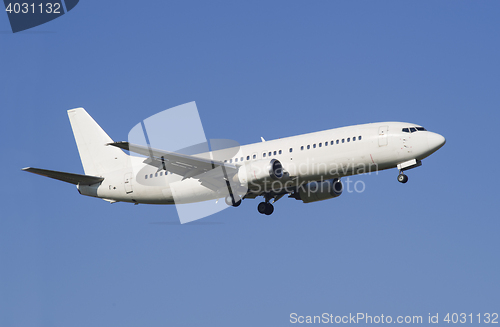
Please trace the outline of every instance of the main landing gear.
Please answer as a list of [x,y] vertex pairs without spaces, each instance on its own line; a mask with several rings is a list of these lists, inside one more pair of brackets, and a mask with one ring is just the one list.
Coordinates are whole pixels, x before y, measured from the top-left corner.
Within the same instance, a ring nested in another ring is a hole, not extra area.
[[400,171],[400,172],[397,178],[399,182],[403,183],[403,184],[407,182],[408,180],[408,176],[403,173],[403,171]]
[[267,202],[260,202],[257,208],[260,214],[271,215],[274,211],[274,207],[271,203]]
[[265,200],[264,202],[259,203],[257,208],[259,213],[267,215],[271,215],[274,211],[274,206],[269,202],[272,197],[268,194],[267,194],[264,196]]

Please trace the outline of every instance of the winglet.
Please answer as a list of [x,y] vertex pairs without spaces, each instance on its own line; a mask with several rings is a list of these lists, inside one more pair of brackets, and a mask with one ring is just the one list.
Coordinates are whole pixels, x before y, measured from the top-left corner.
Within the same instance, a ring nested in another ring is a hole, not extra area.
[[261,136],[261,141],[264,142],[266,142],[264,138],[262,137]]

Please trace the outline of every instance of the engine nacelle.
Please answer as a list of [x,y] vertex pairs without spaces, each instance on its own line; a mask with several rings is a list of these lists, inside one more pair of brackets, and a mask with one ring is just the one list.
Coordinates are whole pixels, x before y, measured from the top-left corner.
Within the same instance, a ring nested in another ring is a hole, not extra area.
[[312,182],[307,184],[299,187],[298,191],[295,195],[296,200],[301,200],[305,203],[320,201],[337,197],[341,195],[343,190],[343,186],[340,180],[336,179],[329,179],[331,180]]
[[270,182],[283,179],[285,173],[282,166],[280,161],[276,159],[270,160],[261,160],[245,164],[239,168],[238,172],[235,176],[235,182],[238,182],[243,185],[257,184],[261,184],[266,182]]

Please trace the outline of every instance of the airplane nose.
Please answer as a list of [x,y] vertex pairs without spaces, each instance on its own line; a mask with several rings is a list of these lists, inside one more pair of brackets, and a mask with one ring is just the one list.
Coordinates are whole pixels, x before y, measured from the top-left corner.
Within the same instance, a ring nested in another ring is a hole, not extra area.
[[446,140],[442,135],[436,133],[430,132],[429,134],[428,132],[427,139],[429,148],[432,152],[436,151],[440,148],[445,144]]

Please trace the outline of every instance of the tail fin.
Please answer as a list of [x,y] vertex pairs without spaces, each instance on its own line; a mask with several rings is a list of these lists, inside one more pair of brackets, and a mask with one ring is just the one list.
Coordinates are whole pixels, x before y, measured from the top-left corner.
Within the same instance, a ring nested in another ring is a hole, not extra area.
[[83,108],[69,109],[68,114],[82,163],[86,175],[97,176],[101,176],[105,173],[120,169],[125,168],[128,162],[128,155],[120,149],[115,147],[107,146],[108,143],[114,142],[95,121]]

